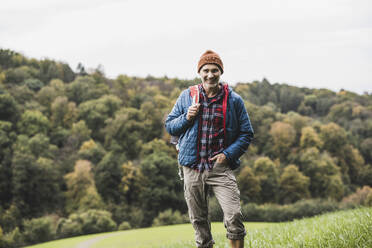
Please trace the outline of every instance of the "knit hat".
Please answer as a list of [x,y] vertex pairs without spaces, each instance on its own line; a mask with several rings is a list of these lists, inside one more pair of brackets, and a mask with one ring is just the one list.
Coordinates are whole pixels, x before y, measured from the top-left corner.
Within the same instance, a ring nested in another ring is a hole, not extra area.
[[200,58],[197,69],[198,73],[199,73],[202,67],[206,64],[216,64],[219,68],[221,70],[221,74],[223,74],[223,64],[221,59],[218,54],[210,50],[207,50]]

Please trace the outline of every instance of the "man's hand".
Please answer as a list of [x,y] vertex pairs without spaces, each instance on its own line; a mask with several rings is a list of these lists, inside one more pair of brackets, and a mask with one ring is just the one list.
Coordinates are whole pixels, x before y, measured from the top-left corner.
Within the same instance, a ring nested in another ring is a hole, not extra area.
[[224,153],[220,153],[216,155],[213,157],[209,159],[212,161],[216,161],[216,163],[223,164],[227,164],[227,162],[228,162],[226,157]]
[[188,108],[188,110],[187,114],[186,119],[190,121],[190,120],[194,119],[194,117],[198,114],[200,106],[200,103],[192,105]]

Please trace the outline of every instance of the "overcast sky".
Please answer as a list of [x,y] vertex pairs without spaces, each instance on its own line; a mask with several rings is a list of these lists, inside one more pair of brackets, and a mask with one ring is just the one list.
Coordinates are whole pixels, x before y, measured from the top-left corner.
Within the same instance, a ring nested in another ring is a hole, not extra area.
[[160,0],[154,1],[132,0],[6,0],[1,2],[0,11],[0,47],[12,49],[30,57],[41,59],[46,57],[69,63],[74,70],[80,61],[87,67],[95,68],[101,63],[107,76],[113,78],[121,74],[144,77],[148,75],[175,77],[189,79],[197,77],[196,68],[200,55],[208,49],[214,50],[221,56],[225,69],[222,80],[232,84],[239,82],[249,82],[266,78],[272,83],[284,83],[312,88],[327,88],[338,91],[342,88],[359,93],[367,92],[372,93],[372,0],[259,0],[231,1],[207,0]]

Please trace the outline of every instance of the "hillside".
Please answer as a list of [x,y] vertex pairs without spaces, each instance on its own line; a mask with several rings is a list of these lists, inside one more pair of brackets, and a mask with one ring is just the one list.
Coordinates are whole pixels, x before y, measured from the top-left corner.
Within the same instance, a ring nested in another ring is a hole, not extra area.
[[[164,120],[182,90],[201,81],[172,78],[136,77],[121,75],[114,79],[108,78],[100,68],[86,70],[81,63],[75,71],[68,64],[50,59],[36,60],[10,50],[0,48],[0,241],[3,237],[9,244],[31,244],[52,239],[115,230],[120,226],[128,228],[146,227],[156,224],[184,223],[187,208],[183,198],[183,186],[177,175],[176,151],[169,143],[169,136],[164,129]],[[264,79],[260,81],[240,83],[232,88],[243,97],[255,131],[255,138],[248,151],[242,157],[241,167],[236,171],[244,209],[254,209],[258,215],[250,215],[249,220],[267,220],[276,216],[274,221],[282,221],[323,212],[363,205],[372,205],[372,96],[367,94],[361,95],[346,91],[334,92],[324,89],[300,88],[279,83],[272,84]],[[220,220],[221,216],[218,205],[212,204],[211,219]],[[41,237],[33,234],[37,228],[45,229],[47,234]],[[101,225],[91,227],[98,221]]]

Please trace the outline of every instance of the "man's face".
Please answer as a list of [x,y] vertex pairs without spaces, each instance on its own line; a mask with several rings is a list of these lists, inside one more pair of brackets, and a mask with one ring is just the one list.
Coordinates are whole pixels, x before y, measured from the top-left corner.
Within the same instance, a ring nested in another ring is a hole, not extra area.
[[221,72],[218,66],[214,64],[205,64],[201,69],[199,73],[200,76],[203,84],[206,84],[211,87],[215,87],[218,86],[219,81],[221,73]]

